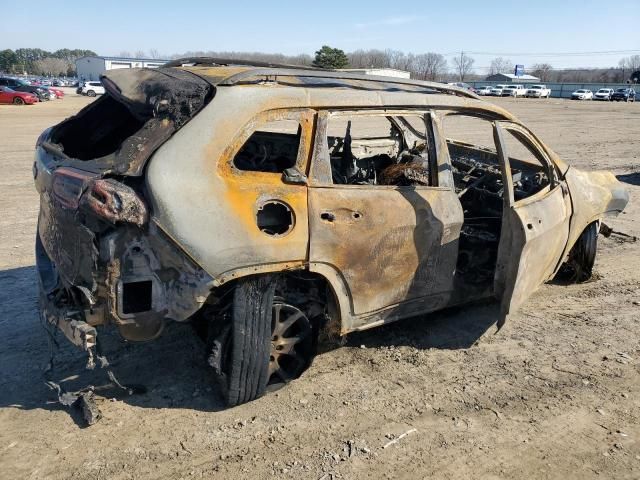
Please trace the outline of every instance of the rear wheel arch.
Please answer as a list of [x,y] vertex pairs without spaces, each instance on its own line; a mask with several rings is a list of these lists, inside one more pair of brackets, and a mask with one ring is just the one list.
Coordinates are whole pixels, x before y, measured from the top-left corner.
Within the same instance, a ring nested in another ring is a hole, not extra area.
[[319,333],[327,328],[332,294],[329,284],[323,276],[304,270],[297,270],[290,272],[278,272],[244,276],[229,282],[214,291],[210,300],[211,310],[202,314],[206,324],[204,333],[207,339],[207,356],[209,365],[213,367],[218,375],[227,405],[233,406],[259,398],[267,391],[282,386],[301,375],[310,365],[317,351]]

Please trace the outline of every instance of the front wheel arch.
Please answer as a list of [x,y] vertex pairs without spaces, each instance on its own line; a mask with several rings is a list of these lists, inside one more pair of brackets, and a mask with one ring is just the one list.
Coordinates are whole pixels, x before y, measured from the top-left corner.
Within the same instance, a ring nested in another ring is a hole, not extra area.
[[599,221],[594,221],[585,228],[576,241],[569,252],[567,259],[560,268],[555,278],[563,282],[572,283],[582,283],[591,279],[593,274],[593,268],[597,253],[597,242],[599,231]]

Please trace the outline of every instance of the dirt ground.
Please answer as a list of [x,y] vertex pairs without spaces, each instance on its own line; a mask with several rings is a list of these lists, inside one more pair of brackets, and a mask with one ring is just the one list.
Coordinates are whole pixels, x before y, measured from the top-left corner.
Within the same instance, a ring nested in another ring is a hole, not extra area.
[[[189,325],[171,325],[157,342],[124,345],[115,335],[107,336],[106,354],[122,382],[142,384],[147,392],[126,397],[112,390],[101,391],[97,399],[105,418],[86,429],[77,413],[55,403],[56,395],[43,383],[42,370],[49,358],[47,338],[39,323],[33,249],[38,203],[31,172],[34,144],[40,132],[87,104],[89,99],[70,94],[62,100],[22,107],[0,106],[0,375],[0,476],[7,479],[296,478],[312,479],[445,478],[519,479],[528,478],[640,478],[640,245],[600,237],[596,280],[576,286],[544,285],[497,335],[494,324],[497,306],[486,304],[452,310],[349,336],[345,344],[320,355],[306,374],[286,388],[246,405],[225,410],[201,354],[201,346]],[[498,99],[499,103],[518,115],[570,164],[587,169],[611,169],[628,188],[632,197],[625,213],[610,223],[616,229],[640,237],[640,104]],[[84,356],[62,339],[53,376],[67,386],[106,383],[103,372],[83,373]],[[412,432],[386,449],[385,443],[414,428]]]

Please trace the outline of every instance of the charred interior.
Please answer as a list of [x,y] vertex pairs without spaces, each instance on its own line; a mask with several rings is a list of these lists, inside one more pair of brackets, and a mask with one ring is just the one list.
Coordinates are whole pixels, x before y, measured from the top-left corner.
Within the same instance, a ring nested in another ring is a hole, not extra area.
[[448,145],[450,158],[452,163],[455,189],[462,206],[464,214],[464,222],[460,233],[459,250],[455,274],[467,284],[482,286],[493,282],[497,259],[497,254],[501,231],[504,186],[496,152],[460,144],[449,141]]
[[[355,117],[354,120],[347,120],[342,134],[328,135],[327,140],[334,184],[367,185],[387,185],[408,186],[415,185],[428,186],[432,185],[428,158],[426,156],[426,143],[424,136],[420,137],[400,127],[402,118],[392,119],[392,117]],[[376,133],[370,135],[352,133],[352,122],[359,123]],[[334,126],[330,125],[330,133],[338,133],[341,126],[340,121]],[[367,125],[368,121],[375,124]]]
[[122,104],[109,95],[103,95],[78,115],[73,117],[54,131],[52,136],[51,141],[61,146],[63,151],[67,156],[81,160],[88,160],[108,155],[115,152],[125,140],[143,127],[145,121],[137,118]]
[[[464,211],[464,221],[461,231],[456,272],[465,283],[474,285],[489,286],[494,279],[502,222],[504,188],[503,175],[499,165],[497,153],[489,149],[448,140],[448,148],[453,170],[455,189]],[[537,165],[509,158],[514,189],[514,197],[516,201],[534,194],[549,183],[547,174]]]

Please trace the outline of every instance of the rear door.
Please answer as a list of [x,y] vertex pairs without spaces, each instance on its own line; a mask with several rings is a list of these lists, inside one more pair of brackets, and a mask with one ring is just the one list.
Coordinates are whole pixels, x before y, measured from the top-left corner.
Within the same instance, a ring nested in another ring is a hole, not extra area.
[[[406,186],[386,184],[380,174],[379,162],[388,161],[388,154],[395,158],[405,147],[392,126],[394,113],[352,112],[319,112],[316,141],[310,174],[309,194],[310,264],[328,264],[344,279],[351,299],[352,314],[356,316],[421,299],[421,309],[431,310],[447,303],[452,286],[460,230],[463,218],[461,206],[450,182],[441,181],[439,177],[449,173],[448,168],[437,169],[437,156],[429,146],[422,154],[431,171],[429,184]],[[361,172],[361,179],[346,181],[351,172],[339,172],[336,164],[344,145],[349,120],[351,138],[350,147],[362,168],[370,164],[375,171]],[[425,137],[425,118],[432,118],[423,113],[413,115],[414,132]]]
[[502,237],[499,246],[495,285],[495,292],[502,301],[502,316],[499,326],[503,324],[507,314],[518,308],[539,286],[553,275],[560,261],[568,239],[571,206],[567,188],[558,177],[554,167],[542,148],[522,126],[507,122],[495,122],[494,132],[505,183]]

